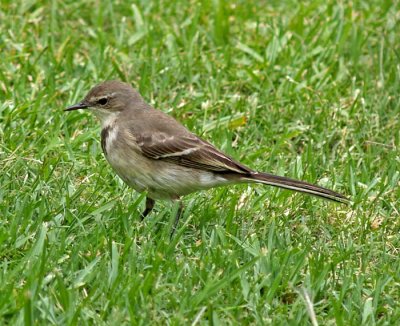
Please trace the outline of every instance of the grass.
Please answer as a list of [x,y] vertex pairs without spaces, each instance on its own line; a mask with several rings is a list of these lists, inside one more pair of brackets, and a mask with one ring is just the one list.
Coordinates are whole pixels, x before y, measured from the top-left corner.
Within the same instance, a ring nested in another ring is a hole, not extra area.
[[[0,324],[53,325],[189,324],[394,325],[400,321],[400,266],[399,262],[400,200],[400,131],[399,1],[236,1],[138,1],[133,4],[121,1],[52,1],[1,2],[0,119]],[[168,241],[174,207],[162,202],[143,224],[139,218],[145,198],[124,186],[106,163],[99,144],[99,127],[95,118],[84,112],[66,114],[61,110],[81,99],[93,85],[106,79],[124,79],[139,89],[148,102],[173,116],[229,154],[256,169],[316,182],[351,196],[354,205],[348,207],[262,186],[221,188],[185,197],[186,213],[172,242]]]

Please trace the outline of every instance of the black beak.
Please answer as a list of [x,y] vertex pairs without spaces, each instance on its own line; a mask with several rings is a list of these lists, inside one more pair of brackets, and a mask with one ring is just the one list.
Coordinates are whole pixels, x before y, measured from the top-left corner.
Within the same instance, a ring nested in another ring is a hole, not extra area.
[[70,111],[82,109],[87,109],[89,107],[86,103],[82,102],[81,102],[64,109],[64,111]]

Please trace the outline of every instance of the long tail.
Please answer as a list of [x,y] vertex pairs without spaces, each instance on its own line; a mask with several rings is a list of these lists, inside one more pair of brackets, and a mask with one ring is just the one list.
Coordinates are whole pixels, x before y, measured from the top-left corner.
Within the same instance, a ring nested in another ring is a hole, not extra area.
[[307,193],[319,197],[337,202],[349,204],[349,199],[343,195],[328,189],[315,185],[309,183],[288,178],[284,177],[261,172],[253,172],[250,176],[245,178],[245,180],[253,182],[261,183],[273,186],[292,190],[300,192]]

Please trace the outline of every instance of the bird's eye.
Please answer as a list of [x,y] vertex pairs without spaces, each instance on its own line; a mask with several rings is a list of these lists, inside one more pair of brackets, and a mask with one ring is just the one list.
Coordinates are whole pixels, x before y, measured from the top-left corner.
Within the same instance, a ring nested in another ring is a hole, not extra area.
[[101,105],[106,105],[108,101],[108,98],[104,97],[104,98],[99,99],[97,103]]

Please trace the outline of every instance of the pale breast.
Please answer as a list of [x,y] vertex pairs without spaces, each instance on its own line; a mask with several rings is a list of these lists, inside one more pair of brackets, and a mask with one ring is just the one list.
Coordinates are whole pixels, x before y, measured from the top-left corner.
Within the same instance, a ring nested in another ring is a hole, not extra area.
[[139,192],[145,191],[147,189],[146,180],[141,180],[148,170],[149,170],[147,160],[133,147],[132,139],[125,137],[120,131],[118,126],[114,124],[104,127],[101,133],[101,145],[105,156],[108,162],[125,183],[132,187]]

